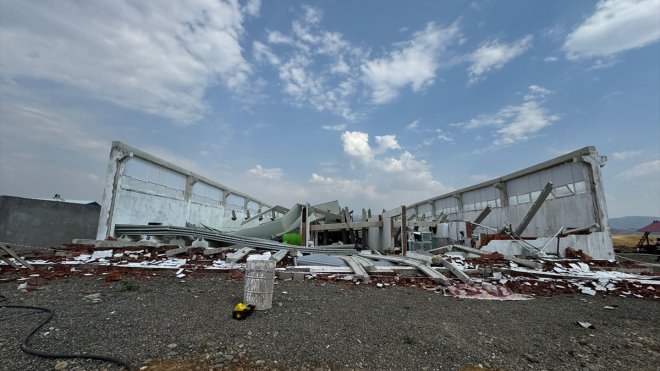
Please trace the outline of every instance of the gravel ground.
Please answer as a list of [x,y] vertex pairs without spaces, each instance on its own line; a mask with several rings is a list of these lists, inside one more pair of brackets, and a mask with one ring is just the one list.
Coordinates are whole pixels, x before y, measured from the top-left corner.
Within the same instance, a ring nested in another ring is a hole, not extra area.
[[[591,297],[567,295],[523,301],[494,301],[462,300],[415,288],[391,287],[383,289],[364,285],[323,283],[318,281],[277,281],[272,310],[257,312],[243,321],[232,320],[230,314],[234,305],[242,300],[242,280],[229,280],[227,275],[181,279],[165,277],[133,279],[126,277],[120,282],[107,283],[88,276],[53,280],[35,292],[18,292],[16,282],[0,284],[0,293],[10,298],[7,303],[45,306],[55,310],[56,316],[31,339],[30,346],[41,350],[67,352],[86,352],[118,357],[129,361],[137,370],[145,366],[147,370],[270,369],[287,369],[470,370],[482,367],[509,370],[656,370],[660,362],[659,308],[657,301],[612,297]],[[5,308],[0,310],[0,370],[52,370],[65,365],[62,360],[39,358],[20,352],[20,339],[43,315],[19,316],[30,311]],[[117,370],[115,365],[96,361],[67,359],[66,370]],[[101,301],[93,304],[83,296],[100,292]],[[591,322],[596,329],[581,328],[575,321]],[[603,309],[607,305],[614,306],[614,310]]]

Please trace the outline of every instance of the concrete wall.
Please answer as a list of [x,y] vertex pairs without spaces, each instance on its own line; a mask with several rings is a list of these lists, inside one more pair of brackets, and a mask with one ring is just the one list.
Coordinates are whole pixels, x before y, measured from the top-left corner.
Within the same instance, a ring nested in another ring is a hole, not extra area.
[[69,243],[76,238],[95,238],[101,206],[97,204],[79,204],[60,201],[40,200],[8,196],[0,196],[0,241],[36,247],[58,247],[65,243]]
[[[104,239],[109,235],[113,235],[115,224],[132,224],[145,225],[149,223],[159,223],[172,226],[184,226],[188,223],[201,224],[225,231],[232,231],[260,224],[257,219],[242,225],[248,215],[254,216],[261,210],[268,210],[271,206],[255,198],[229,188],[197,174],[120,142],[113,142],[108,167],[100,217],[96,239]],[[232,210],[237,218],[232,221]]]
[[[510,174],[447,194],[422,201],[409,206],[408,214],[417,213],[418,217],[425,215],[428,220],[444,214],[449,216],[451,238],[457,239],[458,231],[463,229],[466,221],[473,221],[489,205],[492,210],[481,224],[498,229],[509,225],[516,229],[532,206],[547,183],[551,182],[553,186],[552,191],[522,234],[529,237],[551,237],[563,227],[565,231],[597,224],[598,228],[588,236],[575,236],[563,241],[562,245],[572,243],[571,247],[583,249],[586,253],[597,259],[612,259],[614,255],[607,217],[607,210],[600,168],[605,165],[607,158],[599,155],[594,147],[586,147],[567,154]],[[478,228],[474,231],[481,233],[493,233],[485,228]],[[519,250],[519,246],[507,247],[507,249]],[[504,248],[505,242],[495,242]]]

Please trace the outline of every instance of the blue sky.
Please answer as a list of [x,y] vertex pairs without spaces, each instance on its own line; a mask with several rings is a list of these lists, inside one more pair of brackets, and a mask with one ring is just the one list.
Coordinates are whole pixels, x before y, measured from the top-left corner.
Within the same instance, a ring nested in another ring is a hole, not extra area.
[[28,197],[49,197],[58,192],[66,198],[101,200],[111,140],[120,140],[261,199],[288,206],[296,202],[322,202],[335,199],[352,208],[389,209],[505,174],[591,144],[610,159],[603,169],[610,216],[660,214],[660,0],[626,1],[414,1],[263,1],[225,2],[208,0],[189,2],[58,2],[2,1],[0,9],[0,193]]

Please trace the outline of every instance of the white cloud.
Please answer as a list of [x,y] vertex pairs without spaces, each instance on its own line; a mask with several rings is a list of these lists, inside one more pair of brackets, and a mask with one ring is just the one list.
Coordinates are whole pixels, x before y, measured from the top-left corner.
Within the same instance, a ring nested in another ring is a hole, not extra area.
[[373,152],[368,142],[369,138],[368,133],[358,132],[353,132],[345,131],[341,136],[343,147],[344,152],[351,156],[361,160],[361,161],[366,162],[370,161],[374,156]]
[[645,151],[641,150],[636,150],[634,151],[625,151],[615,152],[613,153],[613,157],[618,160],[624,160],[635,157],[643,153]]
[[253,169],[248,170],[248,174],[255,177],[271,180],[277,180],[281,179],[283,173],[280,168],[270,168],[272,169],[265,168],[260,165],[256,165]]
[[543,87],[536,85],[531,85],[527,88],[531,91],[530,92],[534,94],[543,96],[546,95],[553,93],[554,92]]
[[450,143],[454,142],[453,138],[450,137],[448,133],[447,133],[441,129],[436,129],[436,133],[437,139],[438,139],[443,142]]
[[325,130],[332,131],[343,131],[346,129],[347,125],[345,124],[337,124],[335,125],[324,125],[321,127]]
[[313,173],[309,181],[313,188],[309,191],[318,197],[323,197],[318,200],[325,201],[337,198],[337,194],[341,194],[343,198],[339,201],[344,205],[355,205],[352,207],[367,207],[371,203],[379,202],[378,206],[382,206],[382,201],[386,196],[373,184],[371,184],[365,180],[355,179],[348,179],[336,177],[332,178]]
[[552,91],[537,85],[531,85],[528,87],[529,93],[525,94],[524,99],[525,101],[534,100],[539,100],[545,98],[547,95],[554,94],[554,91]]
[[[391,49],[379,57],[370,57],[370,52],[346,39],[342,33],[322,29],[322,12],[314,7],[304,6],[303,13],[291,23],[291,31],[287,33],[271,30],[267,31],[267,40],[271,50],[256,44],[255,57],[259,60],[280,61],[271,65],[276,66],[283,91],[295,106],[310,106],[319,111],[325,111],[340,115],[348,121],[356,121],[364,115],[352,106],[368,93],[373,103],[380,104],[391,101],[398,95],[400,90],[409,87],[415,92],[421,91],[434,83],[442,52],[453,42],[458,39],[459,31],[456,23],[443,29],[430,22],[425,28],[413,34],[410,40],[394,44]],[[272,52],[276,58],[267,52]]]
[[401,148],[397,140],[395,135],[386,135],[382,136],[375,136],[375,141],[378,146],[375,151],[376,155],[377,154],[383,153],[389,150],[400,149]]
[[410,130],[414,130],[418,128],[420,120],[418,119],[419,120],[415,120],[407,125],[406,128],[406,129]]
[[[369,134],[361,132],[345,132],[341,138],[343,144],[344,152],[352,159],[357,160],[357,165],[364,167],[365,178],[356,181],[363,189],[371,189],[366,194],[370,200],[378,200],[386,203],[390,206],[396,206],[389,204],[394,201],[386,197],[396,191],[397,197],[396,202],[410,202],[448,192],[451,188],[444,185],[433,177],[429,164],[416,158],[409,152],[401,149],[394,135],[377,136],[378,146],[374,149],[369,144]],[[376,157],[383,153],[382,148],[401,151],[395,155]],[[357,185],[353,181],[351,185]]]
[[164,3],[112,1],[93,4],[70,1],[45,2],[4,2],[0,16],[0,42],[3,50],[0,54],[0,71],[7,76],[49,80],[74,87],[90,94],[121,106],[169,118],[184,124],[200,119],[208,109],[204,97],[206,89],[221,83],[230,90],[241,89],[252,70],[243,57],[239,40],[243,33],[244,10],[252,15],[259,8],[252,2],[243,10],[236,1],[220,2],[208,0],[196,2],[170,2]]
[[412,40],[402,43],[386,57],[367,61],[361,66],[364,81],[371,87],[372,91],[371,95],[373,103],[382,104],[391,101],[397,97],[400,89],[410,86],[413,91],[417,92],[434,83],[437,70],[440,64],[439,54],[445,50],[447,46],[457,39],[459,34],[458,26],[454,24],[445,28],[440,28],[433,23],[429,23],[424,30],[414,33]]
[[244,7],[245,12],[250,15],[255,17],[259,15],[259,13],[261,5],[261,0],[248,0]]
[[345,62],[343,57],[339,57],[336,63],[332,66],[330,70],[332,73],[339,74],[348,74],[351,70],[349,65]]
[[255,59],[259,62],[267,62],[273,65],[279,65],[281,62],[279,58],[274,54],[268,46],[258,41],[253,41],[253,52]]
[[312,173],[310,180],[311,183],[322,184],[333,184],[334,182],[332,178],[319,175],[315,173]]
[[[303,6],[304,14],[292,22],[292,31],[289,36],[278,31],[268,31],[268,43],[273,47],[267,49],[271,54],[261,50],[259,55],[267,56],[269,61],[275,61],[279,63],[272,63],[277,69],[282,88],[285,94],[291,98],[293,104],[300,107],[308,105],[319,111],[328,111],[341,116],[350,121],[355,121],[359,116],[351,109],[350,100],[356,93],[357,78],[351,73],[353,60],[361,52],[345,40],[340,33],[326,31],[320,28],[320,22],[322,18],[322,12],[314,7]],[[331,63],[320,63],[330,57]],[[325,58],[318,58],[321,54]]]
[[467,129],[473,129],[486,127],[490,127],[494,129],[492,134],[494,138],[491,148],[507,146],[517,143],[526,141],[536,136],[543,129],[559,119],[559,115],[551,114],[548,109],[543,106],[545,96],[552,91],[536,85],[530,85],[529,92],[525,95],[523,104],[506,106],[494,114],[482,114],[466,122],[456,123],[450,125]]
[[635,179],[644,178],[652,176],[658,177],[660,173],[660,160],[654,160],[639,164],[635,166],[628,170],[621,172],[616,176],[619,177],[630,180]]
[[586,70],[596,70],[603,69],[611,67],[615,65],[619,62],[616,58],[612,57],[604,59],[597,59],[592,66],[591,66]]
[[468,70],[471,84],[475,83],[481,79],[483,75],[493,70],[501,69],[506,64],[523,53],[531,47],[533,36],[528,35],[511,44],[502,43],[497,39],[483,43],[480,47],[471,54],[469,58],[471,65]]
[[294,44],[294,41],[289,37],[285,35],[278,31],[268,31],[268,35],[267,38],[269,43],[274,44],[290,44],[288,45]]
[[569,59],[610,56],[628,50],[643,47],[660,39],[660,0],[611,0],[607,1],[600,1],[596,6],[594,13],[568,35],[563,47]]
[[545,58],[544,57],[544,62],[553,62],[558,61],[559,58],[554,56],[549,56]]

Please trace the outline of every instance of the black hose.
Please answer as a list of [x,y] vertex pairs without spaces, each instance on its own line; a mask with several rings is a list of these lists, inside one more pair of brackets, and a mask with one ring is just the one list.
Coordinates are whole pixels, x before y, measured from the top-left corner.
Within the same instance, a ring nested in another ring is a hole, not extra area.
[[[109,362],[113,363],[125,368],[130,371],[134,370],[130,364],[123,360],[113,357],[90,354],[78,354],[56,353],[52,353],[33,349],[28,347],[27,343],[30,337],[36,333],[40,328],[51,320],[53,316],[53,312],[47,308],[32,306],[8,304],[0,304],[0,308],[14,308],[34,310],[40,311],[49,315],[46,318],[32,328],[28,334],[23,339],[20,347],[23,352],[36,356],[47,358],[75,358],[90,359]],[[7,298],[0,294],[0,303],[7,300]]]

